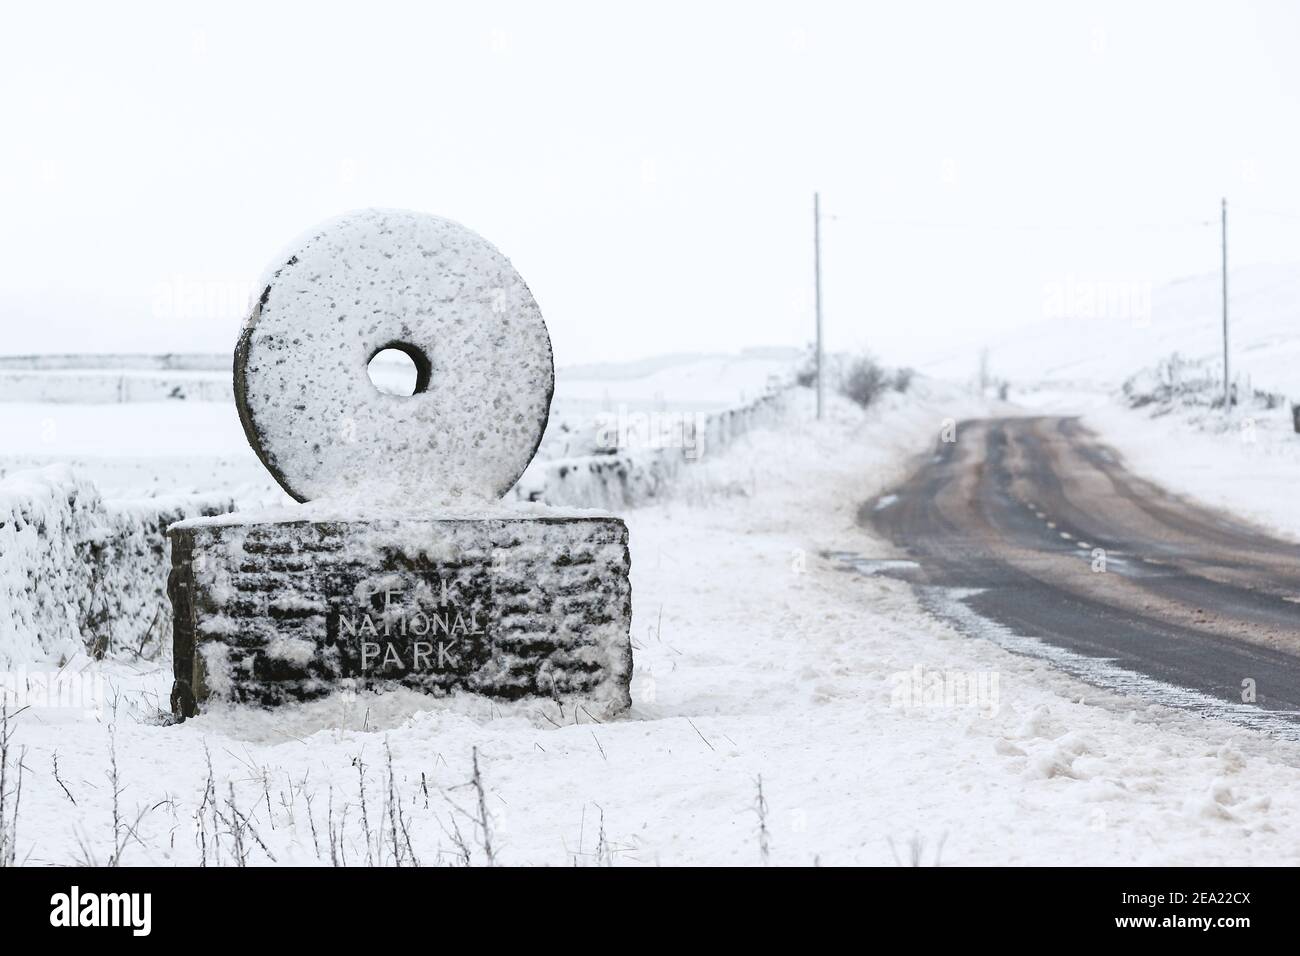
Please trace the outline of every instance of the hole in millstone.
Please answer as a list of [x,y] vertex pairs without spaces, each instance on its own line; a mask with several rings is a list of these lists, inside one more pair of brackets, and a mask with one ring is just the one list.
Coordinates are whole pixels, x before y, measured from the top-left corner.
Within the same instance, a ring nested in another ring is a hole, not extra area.
[[408,397],[426,391],[429,385],[432,369],[430,360],[423,350],[411,344],[395,341],[387,344],[376,350],[369,361],[367,369],[370,380],[378,391],[401,397]]

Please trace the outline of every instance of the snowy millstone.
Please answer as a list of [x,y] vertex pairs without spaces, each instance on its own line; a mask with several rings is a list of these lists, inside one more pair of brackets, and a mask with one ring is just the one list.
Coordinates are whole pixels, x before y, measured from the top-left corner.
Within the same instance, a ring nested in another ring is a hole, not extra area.
[[[235,351],[235,395],[249,444],[283,488],[296,500],[353,500],[367,503],[418,502],[421,507],[499,499],[516,482],[537,449],[548,418],[555,377],[550,340],[539,309],[524,281],[500,252],[479,235],[452,220],[401,210],[362,210],[329,220],[298,241],[270,270]],[[380,391],[366,372],[371,359],[388,348],[407,354],[416,367],[415,393],[405,397]]]
[[[626,524],[610,515],[564,513],[540,504],[497,501],[515,484],[537,450],[548,418],[554,380],[550,339],[535,300],[507,260],[478,234],[447,220],[411,212],[367,209],[329,221],[304,238],[271,271],[235,350],[234,393],[245,435],[266,467],[298,504],[257,513],[238,512],[170,526],[172,566],[167,589],[173,606],[173,713],[185,719],[212,702],[277,705],[345,691],[407,688],[440,695],[467,692],[509,699],[531,696],[572,700],[597,714],[614,715],[629,707],[632,668],[630,562]],[[416,372],[412,394],[393,393],[371,376],[371,361],[387,349],[406,354]]]

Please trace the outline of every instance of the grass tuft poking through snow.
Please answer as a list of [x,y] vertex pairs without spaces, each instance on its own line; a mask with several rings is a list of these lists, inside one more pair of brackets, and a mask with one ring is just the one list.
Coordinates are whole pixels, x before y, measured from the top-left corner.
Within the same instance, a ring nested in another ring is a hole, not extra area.
[[11,760],[11,742],[14,731],[11,721],[7,702],[0,698],[0,867],[9,867],[17,864],[18,830],[18,817],[22,794],[25,750],[16,751]]

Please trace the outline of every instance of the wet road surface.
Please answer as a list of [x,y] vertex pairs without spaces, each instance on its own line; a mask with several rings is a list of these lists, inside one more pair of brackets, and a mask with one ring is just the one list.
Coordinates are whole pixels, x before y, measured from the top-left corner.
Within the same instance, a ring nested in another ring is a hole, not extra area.
[[1275,538],[1239,519],[1184,501],[1125,470],[1118,456],[1074,418],[1043,417],[976,420],[960,423],[955,441],[941,442],[905,484],[861,506],[859,521],[894,543],[917,567],[891,571],[919,585],[931,609],[955,618],[969,631],[991,621],[997,632],[1056,661],[1085,679],[1141,694],[1163,684],[1164,702],[1244,717],[1248,723],[1292,722],[1300,729],[1300,546]]

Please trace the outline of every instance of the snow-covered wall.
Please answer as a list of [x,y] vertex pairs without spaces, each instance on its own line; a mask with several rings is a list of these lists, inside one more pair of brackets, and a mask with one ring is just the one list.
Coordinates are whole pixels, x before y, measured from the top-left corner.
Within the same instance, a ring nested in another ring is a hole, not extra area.
[[517,498],[557,505],[614,510],[644,503],[665,493],[682,467],[716,454],[751,429],[774,424],[784,413],[789,390],[781,389],[743,406],[701,416],[698,428],[688,430],[681,444],[657,448],[624,449],[608,454],[534,461],[511,492]]
[[231,365],[230,353],[166,353],[156,354],[134,353],[65,353],[55,354],[0,355],[0,370],[79,370],[110,369],[127,371],[136,370],[177,370],[229,372]]
[[62,465],[13,474],[0,481],[0,669],[8,670],[41,662],[59,665],[82,650],[97,657],[113,652],[156,653],[161,638],[170,633],[170,606],[165,593],[171,553],[165,534],[168,524],[186,517],[230,511],[234,504],[228,498],[187,495],[126,501],[104,501],[97,488]]
[[67,371],[24,371],[0,370],[0,402],[26,402],[100,404],[178,400],[218,402],[233,402],[234,394],[229,372],[160,371],[156,372],[136,371],[125,373],[79,369]]
[[214,354],[87,354],[69,353],[41,355],[0,355],[0,402],[36,402],[92,404],[178,400],[228,402],[233,400],[230,356]]

